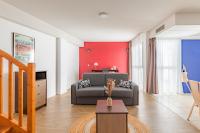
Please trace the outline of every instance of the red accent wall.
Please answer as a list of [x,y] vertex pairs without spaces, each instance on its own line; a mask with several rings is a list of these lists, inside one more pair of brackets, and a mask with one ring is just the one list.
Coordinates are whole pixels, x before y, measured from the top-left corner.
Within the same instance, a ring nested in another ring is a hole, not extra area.
[[79,77],[81,80],[83,72],[91,72],[92,69],[94,69],[94,62],[96,62],[100,65],[96,68],[99,69],[106,68],[110,68],[113,66],[117,66],[118,69],[120,73],[128,73],[128,42],[85,42],[84,45],[84,47],[79,48]]

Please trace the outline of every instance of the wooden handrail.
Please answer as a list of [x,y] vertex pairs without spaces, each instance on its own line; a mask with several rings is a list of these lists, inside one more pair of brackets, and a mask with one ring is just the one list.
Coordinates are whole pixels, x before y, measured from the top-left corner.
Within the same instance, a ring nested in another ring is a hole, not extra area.
[[28,71],[27,68],[28,70],[28,67],[16,59],[12,57],[12,56],[0,49],[0,56],[5,58],[6,59],[10,62],[12,62],[12,63],[20,68],[25,71]]
[[[34,133],[36,132],[35,128],[35,65],[34,63],[30,63],[27,65],[25,65],[17,60],[13,57],[7,53],[2,50],[0,50],[0,121],[0,125],[2,121],[5,123],[9,123],[9,125],[13,126],[19,130],[23,133]],[[4,114],[3,109],[3,79],[4,81],[3,74],[3,59],[6,59],[8,62],[8,113]],[[18,106],[19,116],[18,121],[15,120],[13,116],[14,112],[14,97],[13,78],[13,65],[17,66],[19,68],[18,83],[18,90],[19,88],[18,95]],[[25,128],[23,125],[23,72],[27,73],[28,80],[27,93],[27,111],[28,109],[27,116],[27,124]]]
[[3,112],[3,59],[0,55],[0,116]]

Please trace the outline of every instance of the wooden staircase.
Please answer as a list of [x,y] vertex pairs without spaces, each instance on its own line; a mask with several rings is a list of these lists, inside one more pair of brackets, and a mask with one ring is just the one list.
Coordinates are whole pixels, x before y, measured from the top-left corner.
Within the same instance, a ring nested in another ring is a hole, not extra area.
[[[12,56],[1,50],[0,51],[0,133],[35,133],[35,82],[35,64],[31,63],[27,65],[25,65],[14,58]],[[19,90],[18,95],[18,111],[19,111],[18,115],[18,119],[14,119],[14,99],[13,72],[13,65],[15,65],[19,70],[18,79],[18,86]],[[27,98],[27,111],[27,123],[24,127],[23,118],[23,72],[27,73],[28,80],[28,84],[27,89],[28,87]],[[8,60],[8,97],[8,112],[4,112],[3,105],[4,101],[4,88],[4,79],[5,81],[4,74],[4,67],[3,69],[4,60]]]
[[0,133],[8,133],[11,129],[11,127],[9,126],[0,126]]

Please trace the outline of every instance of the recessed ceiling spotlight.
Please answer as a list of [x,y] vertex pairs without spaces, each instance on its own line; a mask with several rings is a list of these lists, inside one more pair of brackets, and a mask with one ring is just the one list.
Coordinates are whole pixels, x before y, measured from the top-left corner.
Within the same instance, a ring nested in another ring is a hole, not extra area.
[[108,13],[106,12],[101,12],[97,15],[99,15],[99,17],[104,18],[108,18]]

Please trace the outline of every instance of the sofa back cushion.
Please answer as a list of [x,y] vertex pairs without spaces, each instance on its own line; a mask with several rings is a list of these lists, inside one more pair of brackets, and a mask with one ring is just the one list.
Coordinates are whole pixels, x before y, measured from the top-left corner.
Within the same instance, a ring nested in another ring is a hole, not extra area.
[[79,84],[79,89],[89,87],[91,86],[90,81],[89,79],[85,80],[80,80],[78,84]]
[[116,85],[119,85],[120,81],[120,80],[127,81],[128,79],[128,74],[125,73],[121,74],[123,73],[106,73],[106,82],[108,78],[109,79],[110,78],[116,80]]
[[85,80],[89,79],[91,84],[91,86],[104,86],[105,84],[105,80],[106,82],[105,77],[105,73],[84,73],[83,76],[83,80]]

